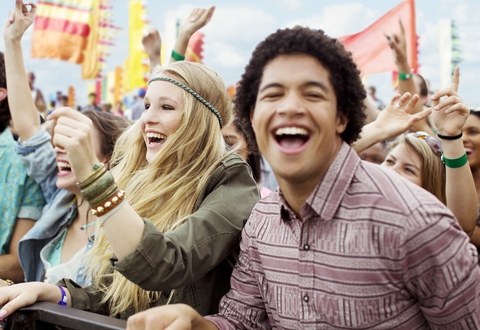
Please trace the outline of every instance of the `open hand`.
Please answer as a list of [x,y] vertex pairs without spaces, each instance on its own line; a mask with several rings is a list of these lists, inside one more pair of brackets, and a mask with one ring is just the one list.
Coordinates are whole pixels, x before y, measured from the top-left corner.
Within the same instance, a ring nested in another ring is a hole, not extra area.
[[187,19],[183,22],[180,28],[179,34],[185,34],[189,38],[197,31],[203,27],[208,24],[212,17],[215,10],[215,5],[207,9],[197,8],[193,9],[191,13]]
[[161,50],[161,38],[159,33],[157,29],[152,28],[152,29],[147,32],[142,38],[142,44],[146,53],[151,61],[160,62]]
[[70,108],[64,107],[56,110],[47,117],[48,120],[56,120],[54,131],[53,144],[67,151],[74,176],[81,181],[87,178],[93,171],[93,166],[100,163],[95,153],[93,138],[93,125],[90,119],[77,111]]
[[410,93],[406,93],[402,96],[398,95],[394,96],[387,107],[381,111],[377,118],[373,123],[379,132],[382,132],[381,136],[384,140],[393,138],[407,131],[414,123],[427,117],[431,112],[431,110],[427,110],[414,114],[410,114],[419,99],[418,95],[416,93],[410,100]]
[[4,32],[4,40],[21,40],[24,33],[33,22],[34,22],[36,10],[36,5],[31,2],[24,4],[22,0],[15,0],[15,7],[13,11],[9,11],[8,16],[8,20],[5,27]]
[[[464,124],[470,113],[470,109],[457,94],[459,83],[459,68],[458,65],[455,69],[453,79],[450,87],[439,90],[436,91],[432,96],[433,121],[438,130],[438,134],[449,136],[454,136],[459,135]],[[445,98],[440,102],[441,97]]]

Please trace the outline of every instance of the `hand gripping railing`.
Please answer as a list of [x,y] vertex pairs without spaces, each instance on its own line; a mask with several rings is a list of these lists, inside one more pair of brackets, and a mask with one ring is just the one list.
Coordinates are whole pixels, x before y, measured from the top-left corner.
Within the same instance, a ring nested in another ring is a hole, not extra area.
[[72,308],[69,308],[55,304],[46,302],[39,302],[27,307],[21,308],[7,318],[7,322],[4,326],[4,329],[11,330],[17,330],[21,329],[30,330],[56,330],[60,329],[91,330],[117,330],[126,328],[126,321],[113,318]]

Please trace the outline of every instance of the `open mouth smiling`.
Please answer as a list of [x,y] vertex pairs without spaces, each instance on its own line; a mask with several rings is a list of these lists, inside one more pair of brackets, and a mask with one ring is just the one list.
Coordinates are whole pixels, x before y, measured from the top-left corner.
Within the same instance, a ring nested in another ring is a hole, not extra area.
[[148,132],[146,135],[148,143],[148,147],[154,147],[158,146],[164,142],[167,138],[167,136],[160,133]]
[[63,176],[71,174],[72,171],[71,168],[70,164],[68,162],[59,160],[58,162],[57,160],[57,166],[59,171],[58,174],[59,176]]
[[276,130],[274,135],[275,139],[279,145],[286,149],[296,150],[300,148],[307,143],[310,137],[309,133],[306,129],[298,127],[283,127]]

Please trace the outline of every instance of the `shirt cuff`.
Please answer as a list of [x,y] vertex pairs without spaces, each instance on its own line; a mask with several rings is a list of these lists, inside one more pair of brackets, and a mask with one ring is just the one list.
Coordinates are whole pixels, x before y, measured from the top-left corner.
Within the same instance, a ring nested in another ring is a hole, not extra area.
[[17,214],[17,218],[26,219],[37,220],[41,217],[43,208],[39,208],[28,206],[21,206]]
[[114,254],[110,260],[110,262],[112,267],[128,279],[136,284],[141,283],[150,278],[150,277],[157,267],[155,263],[149,256],[147,252],[148,249],[143,248],[145,244],[145,238],[151,234],[158,235],[160,232],[150,220],[146,218],[141,218],[145,223],[144,233],[141,241],[135,250],[120,260],[117,259]]
[[46,142],[51,140],[51,135],[46,131],[44,127],[41,127],[41,129],[26,141],[21,141],[21,139],[18,140],[15,146],[16,150],[17,153],[22,154],[27,154],[33,151],[39,146],[45,143]]

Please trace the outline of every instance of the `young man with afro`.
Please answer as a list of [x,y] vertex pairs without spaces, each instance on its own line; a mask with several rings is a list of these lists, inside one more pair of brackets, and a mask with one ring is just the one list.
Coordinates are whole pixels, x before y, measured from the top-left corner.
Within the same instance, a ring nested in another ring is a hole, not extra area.
[[323,31],[296,27],[277,31],[257,46],[239,84],[236,104],[238,116],[246,127],[254,131],[259,150],[271,165],[279,184],[279,189],[257,203],[242,233],[241,254],[231,278],[231,289],[221,301],[219,314],[203,318],[187,305],[172,305],[139,313],[128,320],[128,327],[134,329],[187,329],[364,329],[368,328],[397,329],[467,329],[480,327],[479,291],[480,271],[477,265],[476,250],[451,213],[436,197],[392,172],[361,160],[350,146],[359,136],[364,120],[363,102],[365,94],[358,71],[350,55],[338,41],[325,35]]

